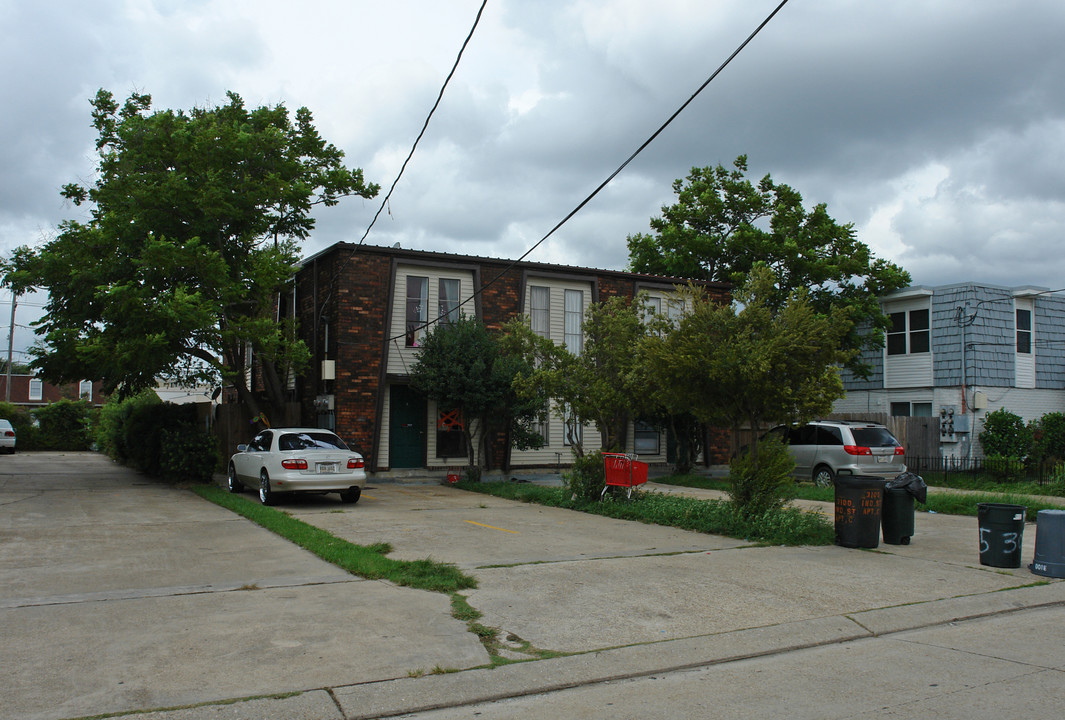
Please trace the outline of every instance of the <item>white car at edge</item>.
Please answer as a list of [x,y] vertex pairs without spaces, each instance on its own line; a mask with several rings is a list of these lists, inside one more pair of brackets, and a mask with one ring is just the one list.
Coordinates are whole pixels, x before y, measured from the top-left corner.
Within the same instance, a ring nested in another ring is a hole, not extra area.
[[265,505],[275,505],[278,493],[299,492],[325,493],[338,492],[344,503],[357,503],[366,484],[366,476],[363,456],[351,449],[335,434],[327,430],[315,428],[272,428],[259,432],[248,445],[239,445],[228,465],[228,490],[234,493],[242,491],[245,486],[258,488],[260,500]]

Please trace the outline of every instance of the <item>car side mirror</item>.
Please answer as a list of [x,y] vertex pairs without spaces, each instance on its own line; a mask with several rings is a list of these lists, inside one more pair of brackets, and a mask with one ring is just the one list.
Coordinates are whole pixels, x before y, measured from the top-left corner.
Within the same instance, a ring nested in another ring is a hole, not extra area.
[[238,444],[236,450],[237,448],[237,452],[246,452],[248,447],[246,444]]

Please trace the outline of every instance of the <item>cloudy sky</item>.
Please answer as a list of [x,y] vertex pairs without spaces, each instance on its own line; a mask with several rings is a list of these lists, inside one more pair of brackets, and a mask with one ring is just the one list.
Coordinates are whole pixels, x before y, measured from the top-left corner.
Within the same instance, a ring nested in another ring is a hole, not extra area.
[[[1058,0],[816,0],[793,0],[659,138],[579,214],[528,257],[533,260],[622,270],[627,264],[626,240],[673,198],[671,183],[694,167],[730,163],[738,154],[747,154],[752,175],[790,184],[841,222],[851,222],[874,252],[909,269],[916,285],[970,281],[1065,288],[1065,4]],[[95,166],[89,100],[100,87],[123,99],[132,92],[150,92],[156,109],[219,105],[231,89],[252,105],[308,106],[324,136],[386,191],[399,170],[476,16],[482,0],[307,0],[297,3],[274,0],[0,0],[0,56],[6,69],[0,125],[0,254],[49,239],[59,221],[85,215],[58,195],[64,182],[91,183]],[[366,243],[508,258],[519,257],[574,208],[680,106],[778,4],[772,0],[488,0],[484,15],[425,137]],[[361,238],[381,201],[354,198],[322,211],[306,252]],[[28,324],[41,298],[23,298],[16,322]],[[14,349],[25,349],[32,337],[19,327]],[[0,304],[0,324],[6,324],[10,303]]]

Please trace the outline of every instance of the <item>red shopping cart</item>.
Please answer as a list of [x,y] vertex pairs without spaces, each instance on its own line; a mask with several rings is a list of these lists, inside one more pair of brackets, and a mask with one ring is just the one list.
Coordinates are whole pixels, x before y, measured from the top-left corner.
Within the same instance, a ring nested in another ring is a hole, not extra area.
[[627,488],[626,497],[630,499],[633,487],[647,482],[648,464],[637,460],[638,456],[618,453],[603,453],[605,468],[605,485],[600,497],[603,498],[610,487],[616,487]]

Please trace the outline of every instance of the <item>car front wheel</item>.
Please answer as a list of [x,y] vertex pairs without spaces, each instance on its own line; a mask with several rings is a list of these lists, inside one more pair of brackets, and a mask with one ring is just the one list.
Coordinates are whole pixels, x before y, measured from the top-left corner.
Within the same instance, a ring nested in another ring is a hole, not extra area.
[[813,481],[816,486],[821,487],[832,487],[834,484],[834,472],[828,467],[823,465],[816,468],[813,474]]
[[343,503],[353,504],[358,502],[361,496],[361,489],[358,487],[352,487],[348,489],[340,492],[340,498]]
[[272,506],[276,504],[276,493],[272,491],[270,484],[269,478],[265,470],[262,470],[260,476],[259,498],[262,504],[268,506]]
[[243,484],[237,479],[234,465],[231,463],[228,469],[227,483],[228,491],[231,493],[240,493],[243,489]]

